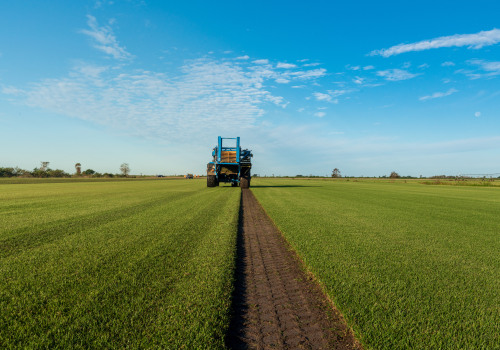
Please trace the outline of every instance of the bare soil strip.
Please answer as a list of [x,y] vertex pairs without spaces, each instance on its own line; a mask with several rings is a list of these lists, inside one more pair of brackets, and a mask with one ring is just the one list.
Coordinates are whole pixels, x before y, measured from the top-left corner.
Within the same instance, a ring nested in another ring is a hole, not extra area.
[[238,236],[235,291],[233,297],[233,316],[227,340],[227,346],[231,349],[362,349],[347,327],[340,313],[334,309],[323,293],[321,289],[304,271],[299,260],[262,208],[250,190],[243,189],[240,211],[240,223]]

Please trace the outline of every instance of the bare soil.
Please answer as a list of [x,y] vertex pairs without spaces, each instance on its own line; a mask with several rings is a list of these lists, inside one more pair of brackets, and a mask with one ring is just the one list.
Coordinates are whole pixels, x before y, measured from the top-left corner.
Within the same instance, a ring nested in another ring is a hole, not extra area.
[[226,344],[229,349],[362,349],[356,340],[342,317],[325,296],[320,287],[304,270],[301,262],[259,204],[250,190],[243,189],[240,210],[240,223],[238,236],[235,291],[233,297],[233,316]]

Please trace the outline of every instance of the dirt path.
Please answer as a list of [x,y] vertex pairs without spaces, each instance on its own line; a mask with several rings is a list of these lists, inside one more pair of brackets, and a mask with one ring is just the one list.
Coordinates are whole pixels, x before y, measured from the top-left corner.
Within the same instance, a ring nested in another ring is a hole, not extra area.
[[310,280],[301,268],[298,260],[263,210],[250,190],[242,190],[236,271],[236,285],[233,302],[234,314],[227,342],[229,349],[360,349],[339,313],[332,309],[331,305],[326,299],[318,285]]

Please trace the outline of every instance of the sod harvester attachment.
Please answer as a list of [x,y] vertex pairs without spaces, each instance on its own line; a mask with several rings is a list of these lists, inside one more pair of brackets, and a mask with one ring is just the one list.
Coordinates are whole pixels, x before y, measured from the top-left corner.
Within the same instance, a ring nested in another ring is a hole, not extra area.
[[[240,146],[240,137],[232,138],[224,138],[220,136],[218,138],[218,145],[212,151],[213,161],[207,164],[207,187],[213,187],[218,186],[220,182],[231,183],[232,186],[239,186],[242,188],[249,188],[251,176],[250,172],[251,168],[251,159],[253,156],[250,150],[244,149],[242,150]],[[223,140],[236,140],[236,146],[231,147],[223,146]]]

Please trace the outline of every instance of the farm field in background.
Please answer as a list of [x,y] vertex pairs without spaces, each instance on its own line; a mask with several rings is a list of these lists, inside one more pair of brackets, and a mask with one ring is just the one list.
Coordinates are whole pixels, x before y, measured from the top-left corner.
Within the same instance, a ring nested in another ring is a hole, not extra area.
[[27,347],[48,348],[181,348],[220,348],[229,322],[229,311],[233,274],[240,191],[229,188],[206,189],[206,180],[127,181],[78,182],[69,180],[62,183],[0,184],[0,338],[3,348]]
[[367,348],[384,349],[398,349],[402,348],[423,349],[437,348],[446,349],[499,349],[500,339],[500,223],[500,189],[492,187],[456,186],[426,186],[415,181],[391,183],[387,181],[348,181],[281,179],[252,179],[252,190],[267,212],[302,258],[307,266],[323,285],[334,303],[342,312],[357,336]]

